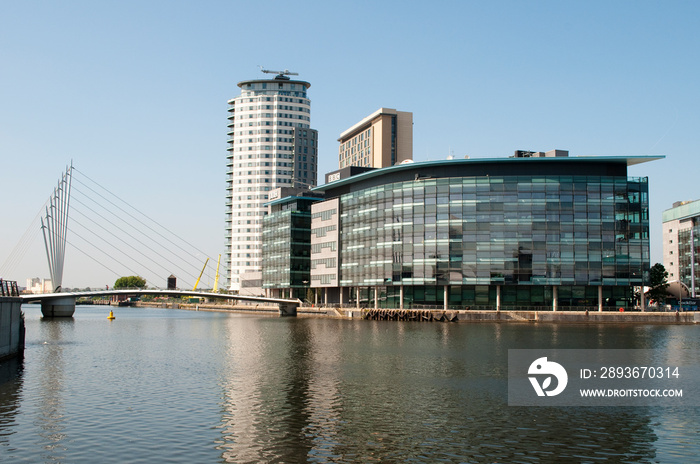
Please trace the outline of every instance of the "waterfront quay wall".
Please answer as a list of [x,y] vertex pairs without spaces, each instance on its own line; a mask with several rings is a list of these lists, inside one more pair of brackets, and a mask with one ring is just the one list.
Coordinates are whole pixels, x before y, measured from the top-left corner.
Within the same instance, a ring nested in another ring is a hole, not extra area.
[[23,354],[24,346],[24,325],[22,320],[21,307],[21,298],[13,297],[0,296],[0,361],[18,356]]
[[539,311],[505,310],[501,311],[491,310],[418,310],[384,309],[344,310],[338,310],[339,314],[346,317],[376,320],[423,321],[458,322],[505,322],[538,323],[614,323],[669,324],[693,324],[700,323],[700,313],[694,312],[623,312],[603,311]]
[[[436,322],[502,322],[525,323],[609,323],[626,324],[630,323],[649,324],[700,324],[700,312],[683,312],[599,311],[576,311],[478,310],[447,310],[385,309],[370,309],[315,307],[303,306],[298,309],[297,316],[325,316],[339,318],[351,318],[377,320]],[[177,309],[267,314],[276,316],[280,310],[274,305],[243,304],[177,303],[168,303],[156,304],[139,302],[138,306],[156,306]]]

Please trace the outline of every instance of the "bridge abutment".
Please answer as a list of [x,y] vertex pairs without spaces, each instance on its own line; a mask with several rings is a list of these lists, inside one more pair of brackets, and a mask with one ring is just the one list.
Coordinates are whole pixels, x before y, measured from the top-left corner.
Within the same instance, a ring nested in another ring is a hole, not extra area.
[[16,297],[2,296],[0,295],[0,360],[3,360],[22,355],[24,348],[24,324],[21,312],[21,299]]
[[43,317],[72,317],[75,311],[76,302],[76,298],[72,296],[62,296],[41,301],[41,310]]
[[279,303],[279,310],[280,316],[286,316],[297,317],[297,309],[300,303],[296,302],[287,302],[283,303]]

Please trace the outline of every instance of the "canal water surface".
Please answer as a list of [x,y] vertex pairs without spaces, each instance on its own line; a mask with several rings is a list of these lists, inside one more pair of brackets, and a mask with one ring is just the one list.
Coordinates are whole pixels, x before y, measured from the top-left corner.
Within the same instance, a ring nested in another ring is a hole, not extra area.
[[117,308],[115,321],[106,320],[109,308],[80,306],[70,320],[42,320],[38,306],[25,305],[27,335],[24,361],[0,365],[0,462],[123,463],[311,462],[366,463],[442,462],[527,463],[576,462],[682,463],[697,462],[700,451],[700,413],[699,409],[639,408],[569,408],[515,407],[507,405],[507,356],[509,348],[633,348],[700,351],[700,326],[561,325],[521,323],[429,323],[269,317],[211,312],[140,308]]

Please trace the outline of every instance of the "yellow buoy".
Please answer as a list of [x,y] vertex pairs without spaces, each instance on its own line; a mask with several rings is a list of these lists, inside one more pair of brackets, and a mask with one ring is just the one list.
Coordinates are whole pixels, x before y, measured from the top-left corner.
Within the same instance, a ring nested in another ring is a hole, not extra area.
[[113,315],[113,311],[110,310],[110,312],[108,318],[110,320],[114,320],[115,318],[114,313]]

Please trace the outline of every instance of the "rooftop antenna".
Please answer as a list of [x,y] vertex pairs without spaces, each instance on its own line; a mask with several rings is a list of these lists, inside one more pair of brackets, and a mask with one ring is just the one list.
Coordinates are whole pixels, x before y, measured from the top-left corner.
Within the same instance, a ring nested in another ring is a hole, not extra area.
[[289,80],[288,76],[292,75],[296,76],[299,74],[295,72],[290,72],[287,68],[283,71],[277,71],[265,69],[261,66],[259,65],[261,72],[269,74],[276,74],[275,79],[280,79]]

